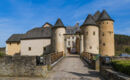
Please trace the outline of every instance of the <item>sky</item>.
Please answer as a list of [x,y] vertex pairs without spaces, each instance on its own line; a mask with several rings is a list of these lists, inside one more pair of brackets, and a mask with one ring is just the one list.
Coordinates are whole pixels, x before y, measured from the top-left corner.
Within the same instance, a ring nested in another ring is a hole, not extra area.
[[13,34],[21,34],[26,32],[31,29],[35,27],[40,27],[46,22],[48,22],[54,25],[57,19],[57,18],[61,18],[65,26],[69,26],[68,25],[72,26],[79,22],[81,26],[88,14],[92,14],[93,15],[97,10],[102,11],[103,9],[107,9],[106,10],[112,18],[113,19],[115,20],[114,27],[114,32],[117,34],[121,34],[130,35],[130,0],[0,0],[0,47],[5,47],[6,45],[6,40]]

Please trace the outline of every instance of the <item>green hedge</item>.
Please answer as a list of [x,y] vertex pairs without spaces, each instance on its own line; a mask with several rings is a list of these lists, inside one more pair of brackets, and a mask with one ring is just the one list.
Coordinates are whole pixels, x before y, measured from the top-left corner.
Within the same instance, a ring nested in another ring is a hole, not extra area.
[[125,74],[130,75],[130,60],[114,60],[113,62],[112,60],[113,67],[114,69],[120,72],[125,73]]

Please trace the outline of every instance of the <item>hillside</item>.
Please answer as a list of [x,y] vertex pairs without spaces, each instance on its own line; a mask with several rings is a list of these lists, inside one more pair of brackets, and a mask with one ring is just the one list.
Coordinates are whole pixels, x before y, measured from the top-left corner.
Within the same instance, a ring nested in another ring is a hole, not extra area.
[[119,55],[121,53],[129,53],[130,55],[130,36],[125,35],[115,34],[115,47],[116,55]]

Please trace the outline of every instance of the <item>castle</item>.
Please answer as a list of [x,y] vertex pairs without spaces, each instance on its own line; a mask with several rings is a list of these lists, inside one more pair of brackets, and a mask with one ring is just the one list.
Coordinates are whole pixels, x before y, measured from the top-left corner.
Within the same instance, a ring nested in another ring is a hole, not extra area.
[[84,52],[94,54],[99,54],[103,56],[114,56],[115,52],[114,45],[114,36],[113,25],[114,21],[108,14],[104,9],[102,12],[98,11],[92,16],[93,15],[89,14],[84,22],[80,27],[78,23],[73,27],[68,27],[64,26],[64,25],[60,18],[58,19],[54,25],[50,24],[51,23],[46,23],[41,27],[35,28],[31,30],[30,30],[24,34],[13,34],[6,42],[6,54],[9,55],[14,55],[18,53],[21,55],[26,55],[30,56],[34,55],[38,56],[55,52],[63,52],[64,54],[71,53],[78,53],[80,54]]

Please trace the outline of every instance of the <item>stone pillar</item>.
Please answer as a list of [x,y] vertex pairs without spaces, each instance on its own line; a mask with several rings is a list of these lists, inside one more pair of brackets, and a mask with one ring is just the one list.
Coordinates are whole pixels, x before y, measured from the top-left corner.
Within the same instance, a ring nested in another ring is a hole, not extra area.
[[80,35],[80,54],[83,53],[83,49],[84,51],[83,46],[83,35]]

